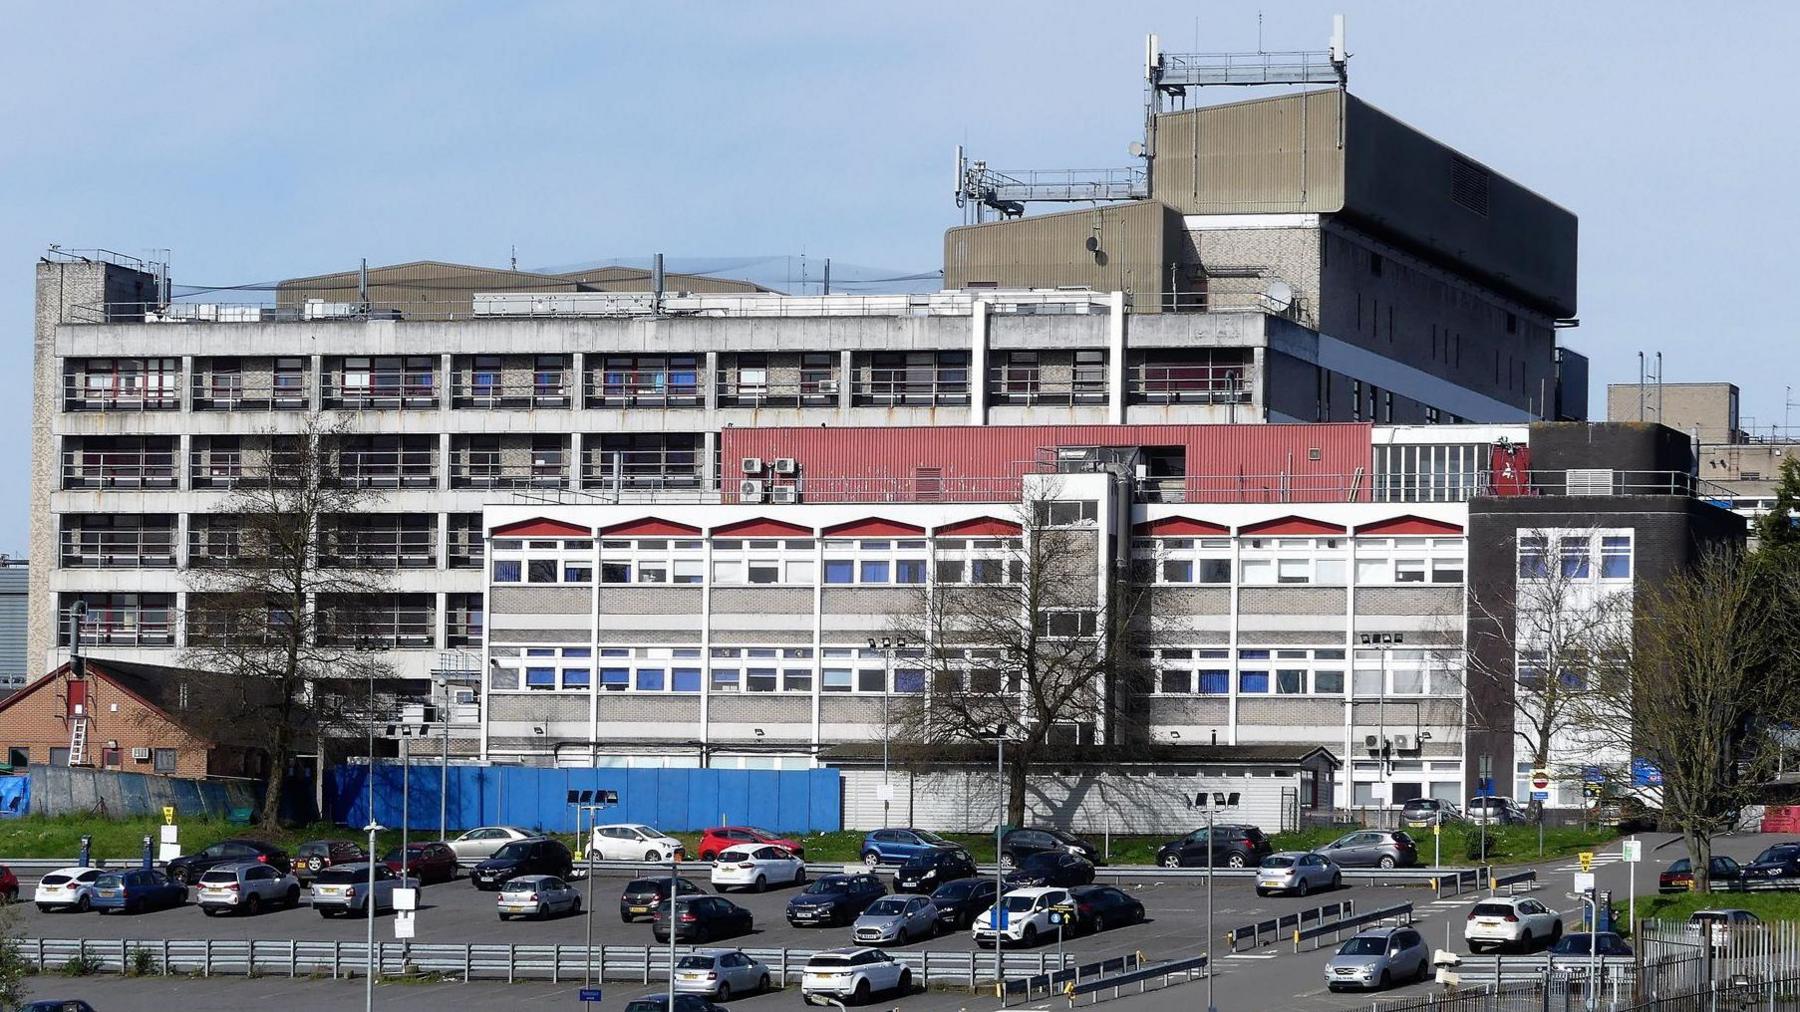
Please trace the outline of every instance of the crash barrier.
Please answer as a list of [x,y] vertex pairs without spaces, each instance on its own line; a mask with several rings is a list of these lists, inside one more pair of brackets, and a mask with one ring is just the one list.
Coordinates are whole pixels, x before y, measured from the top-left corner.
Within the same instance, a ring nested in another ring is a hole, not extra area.
[[1557,956],[1536,954],[1508,956],[1463,956],[1453,970],[1460,986],[1476,986],[1540,980],[1552,972],[1586,978],[1593,969],[1597,969],[1601,980],[1610,986],[1629,985],[1636,979],[1637,959],[1630,956],[1607,956],[1595,958],[1591,966],[1588,957],[1579,955]]
[[1513,895],[1520,891],[1518,887],[1522,885],[1528,890],[1537,888],[1537,873],[1535,869],[1529,869],[1524,871],[1502,876],[1489,875],[1488,884],[1490,895],[1496,893],[1503,888],[1507,889],[1507,895]]
[[1501,979],[1473,972],[1452,973],[1440,970],[1439,980],[1447,989],[1437,994],[1374,1002],[1372,1012],[1581,1012],[1592,1007],[1615,1012],[1795,1012],[1800,1009],[1792,978],[1770,980],[1769,976],[1708,978],[1696,962],[1647,963],[1633,974],[1609,966],[1604,977],[1590,978],[1585,965],[1579,968],[1559,962],[1547,969],[1536,957],[1509,958],[1508,964],[1537,963],[1536,972],[1520,975],[1508,969]]
[[1049,972],[1004,980],[996,989],[1004,1007],[1044,997],[1098,977],[1135,970],[1142,966],[1142,953],[1134,953],[1077,966],[1053,969]]
[[1066,991],[1071,1009],[1082,996],[1090,996],[1089,1004],[1096,1004],[1105,997],[1120,998],[1123,989],[1133,984],[1137,985],[1136,993],[1143,994],[1151,982],[1157,982],[1158,989],[1190,981],[1207,973],[1207,957],[1203,955],[1155,965],[1070,985]]
[[[88,973],[239,975],[329,975],[334,978],[365,975],[372,951],[361,941],[205,939],[201,940],[63,939],[22,939],[19,944],[23,958],[38,972],[56,972],[80,966]],[[394,942],[377,942],[372,954],[377,976],[427,975],[459,980],[547,980],[558,983],[590,978],[644,983],[668,979],[670,950],[667,946],[458,944]],[[975,952],[915,950],[889,953],[910,968],[916,982],[974,989],[1011,976],[1048,974],[1057,959],[1053,952]],[[768,965],[772,983],[797,982],[815,949],[783,948],[747,948],[740,951]],[[676,960],[697,950],[693,946],[677,946]]]
[[1490,869],[1483,868],[1442,869],[1431,885],[1437,897],[1443,899],[1448,889],[1449,895],[1456,896],[1478,889],[1480,882],[1484,879],[1492,880]]
[[[1344,883],[1368,885],[1418,885],[1440,891],[1451,887],[1452,879],[1474,889],[1474,884],[1486,879],[1489,870],[1482,868],[1413,869],[1342,869]],[[1186,884],[1203,883],[1208,876],[1207,868],[1166,868],[1150,865],[1102,866],[1095,867],[1095,884],[1178,882]],[[667,862],[597,861],[593,863],[596,875],[615,873],[626,875],[668,873],[670,866]],[[870,871],[862,862],[822,862],[806,861],[807,872],[812,876]],[[1251,880],[1258,871],[1253,868],[1238,869],[1218,868],[1211,875],[1220,880]],[[991,878],[1003,870],[991,864],[980,864],[977,869],[978,877]],[[690,860],[681,862],[683,868],[710,869],[712,862]],[[894,871],[896,864],[880,865],[883,872]],[[577,862],[577,870],[587,866]]]
[[1302,924],[1311,920],[1315,925],[1324,923],[1325,919],[1349,916],[1353,913],[1354,901],[1347,899],[1338,902],[1258,921],[1227,931],[1225,935],[1225,941],[1228,952],[1237,953],[1239,944],[1247,941],[1251,949],[1276,941],[1285,933],[1298,928]]
[[1367,924],[1391,919],[1404,918],[1405,924],[1412,924],[1413,903],[1405,902],[1352,916],[1348,914],[1336,922],[1318,924],[1311,928],[1295,930],[1293,934],[1294,953],[1298,953],[1302,942],[1320,938],[1327,934],[1332,934],[1335,941],[1341,937],[1342,932]]

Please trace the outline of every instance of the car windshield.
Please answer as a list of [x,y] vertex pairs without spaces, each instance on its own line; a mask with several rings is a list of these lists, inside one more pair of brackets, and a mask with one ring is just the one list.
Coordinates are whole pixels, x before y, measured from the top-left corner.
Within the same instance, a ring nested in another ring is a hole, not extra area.
[[1478,903],[1473,910],[1473,916],[1489,916],[1502,917],[1511,915],[1515,912],[1510,905],[1498,903]]
[[1025,912],[1031,910],[1037,898],[1033,896],[1009,895],[1004,898],[1004,907],[1009,913],[1018,912]]
[[941,837],[933,833],[925,831],[914,831],[921,841],[925,843],[937,846],[948,847],[955,846]]
[[1783,862],[1793,860],[1800,854],[1800,846],[1790,845],[1779,845],[1768,848],[1759,855],[1756,860],[1760,863],[1767,862]]
[[746,827],[746,832],[763,838],[772,840],[776,838],[777,834],[762,828],[756,827]]
[[1595,940],[1593,935],[1584,932],[1566,935],[1550,948],[1550,952],[1558,955],[1587,954],[1596,949],[1603,951],[1611,947],[1617,939],[1603,934]]
[[1667,870],[1670,874],[1690,873],[1692,867],[1690,859],[1684,858],[1680,858],[1671,863]]
[[123,879],[120,875],[108,874],[100,877],[96,880],[95,885],[100,888],[109,889],[113,889],[120,888],[123,884]]
[[345,867],[342,866],[324,870],[319,873],[315,881],[322,884],[353,884],[360,881],[366,881],[368,874],[368,867]]
[[817,880],[804,890],[805,894],[819,895],[839,893],[848,891],[851,881],[848,877],[838,876],[832,876]]
[[824,968],[835,968],[853,965],[848,957],[840,955],[814,955],[805,966],[809,970]]
[[203,874],[199,880],[203,883],[236,882],[238,873],[234,870],[212,870]]
[[[402,851],[398,849],[394,849],[387,853],[383,860],[389,862],[398,862],[402,860]],[[422,848],[409,848],[408,856],[412,859],[419,859],[422,855]]]
[[1266,858],[1262,861],[1260,866],[1264,868],[1285,868],[1292,867],[1295,863],[1295,859],[1287,856],[1271,856]]
[[66,883],[70,881],[70,876],[58,873],[52,873],[42,877],[41,884],[48,885],[58,885]]
[[1380,955],[1386,950],[1387,938],[1378,936],[1359,936],[1351,939],[1340,949],[1339,955],[1363,956],[1368,955]]
[[521,878],[510,880],[502,885],[501,891],[509,893],[526,893],[534,891],[544,884],[535,878]]
[[974,882],[959,881],[942,885],[933,892],[932,896],[933,900],[959,900],[964,898],[974,889]]
[[642,879],[629,881],[622,891],[629,894],[659,892],[667,890],[668,880],[657,880]]
[[1438,802],[1433,800],[1414,799],[1406,802],[1403,806],[1403,811],[1437,810]]
[[707,955],[688,955],[680,958],[677,964],[678,969],[698,970],[703,969],[709,970],[713,968],[715,957]]
[[895,897],[889,897],[878,900],[867,908],[866,913],[873,915],[882,916],[896,915],[904,912],[906,901]]
[[493,856],[498,859],[508,859],[517,860],[525,858],[528,854],[530,849],[529,843],[525,841],[515,841],[505,845],[497,850]]

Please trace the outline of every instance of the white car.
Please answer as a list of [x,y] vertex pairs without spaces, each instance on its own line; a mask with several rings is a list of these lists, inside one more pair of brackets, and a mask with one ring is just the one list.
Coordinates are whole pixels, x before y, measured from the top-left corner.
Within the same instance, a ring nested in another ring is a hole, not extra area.
[[765,844],[732,846],[719,853],[711,872],[711,883],[721,893],[730,888],[746,888],[759,893],[774,883],[803,883],[806,878],[805,863],[784,848]]
[[490,857],[503,846],[516,840],[529,839],[539,835],[517,827],[503,826],[488,826],[469,830],[448,843],[460,863],[475,863]]
[[311,891],[311,905],[323,917],[329,918],[341,913],[357,913],[364,916],[393,908],[393,891],[397,888],[418,888],[418,879],[400,877],[384,864],[374,865],[374,891],[372,904],[370,898],[370,864],[365,862],[334,865],[325,869],[314,879]]
[[[1048,938],[1058,930],[1053,914],[1072,915],[1073,911],[1068,891],[1059,887],[1033,887],[1013,890],[1004,894],[999,903],[975,916],[972,928],[973,939],[978,946],[1001,945],[1017,943],[1028,947],[1037,944],[1040,937]],[[997,914],[1004,907],[1005,916],[996,926]]]
[[802,998],[808,1005],[825,1003],[820,999],[836,999],[845,1003],[865,1003],[873,993],[892,991],[896,996],[910,994],[912,980],[910,969],[881,950],[872,948],[838,948],[815,953],[804,966],[801,987]]
[[676,966],[675,989],[677,993],[698,993],[718,1002],[729,1002],[733,996],[767,992],[771,986],[770,967],[737,949],[698,949],[690,954],[681,956]]
[[582,900],[578,890],[561,879],[551,875],[525,875],[509,879],[500,887],[497,903],[498,916],[503,922],[517,915],[537,919],[547,918],[552,912],[580,913]]
[[638,824],[597,825],[592,831],[590,847],[595,857],[602,860],[658,862],[669,862],[678,854],[685,857],[684,844],[649,826]]
[[1471,953],[1479,953],[1485,947],[1515,947],[1522,951],[1529,951],[1539,943],[1552,944],[1562,936],[1561,915],[1535,899],[1523,897],[1492,897],[1477,902],[1466,920],[1464,936]]
[[104,873],[103,869],[95,867],[66,867],[43,875],[35,890],[34,901],[40,911],[65,908],[86,912],[90,909],[96,880]]

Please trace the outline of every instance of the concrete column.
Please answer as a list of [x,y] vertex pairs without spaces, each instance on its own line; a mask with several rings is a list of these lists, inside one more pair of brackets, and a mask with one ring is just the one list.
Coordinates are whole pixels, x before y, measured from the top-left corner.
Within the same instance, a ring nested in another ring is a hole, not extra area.
[[[568,450],[568,459],[569,471],[567,488],[578,491],[581,487],[582,466],[584,447],[584,434],[578,431],[570,433],[570,440]],[[597,580],[598,569],[595,570]]]
[[435,604],[433,641],[436,649],[440,651],[447,649],[447,639],[446,630],[448,614],[447,607],[447,594],[441,591],[434,594]]
[[450,417],[452,398],[453,355],[442,353],[439,357],[437,384],[437,392],[439,396],[439,409],[442,422],[441,427],[447,431],[450,427]]
[[702,382],[703,386],[703,404],[710,417],[718,408],[719,352],[709,351],[704,354]]
[[1125,297],[1123,292],[1112,292],[1110,296],[1108,327],[1108,422],[1114,424],[1123,424],[1125,420],[1126,327]]
[[1269,417],[1268,390],[1266,383],[1267,361],[1267,347],[1258,346],[1252,349],[1252,358],[1247,377],[1247,383],[1251,398],[1249,405],[1241,410],[1246,411],[1250,417],[1237,417],[1235,413],[1241,409],[1238,405],[1233,405],[1232,410],[1234,414],[1233,421],[1267,421]]
[[847,421],[850,409],[853,403],[852,388],[856,378],[854,367],[854,352],[844,349],[840,354],[838,394],[838,403],[840,418]]
[[451,488],[452,458],[452,435],[448,432],[440,432],[438,436],[439,446],[436,473],[436,487],[441,491],[446,491]]
[[581,352],[572,352],[570,370],[566,385],[567,393],[571,410],[579,411],[585,408],[585,396],[586,354]]
[[322,356],[317,355],[307,356],[308,372],[310,379],[310,387],[308,401],[310,410],[316,412],[322,409],[324,377]]
[[702,451],[702,486],[704,490],[723,491],[718,457],[720,441],[720,436],[717,431],[709,430],[703,434]]
[[969,425],[983,425],[986,421],[988,386],[988,333],[987,302],[977,299],[971,305],[971,331],[969,380],[970,384],[970,408]]
[[185,571],[189,565],[189,546],[190,514],[183,512],[175,514],[174,551],[177,571]]
[[440,572],[448,570],[449,533],[450,513],[440,511],[436,513],[435,553],[436,567]]
[[194,356],[188,355],[181,357],[178,397],[181,411],[185,413],[193,410]]
[[177,489],[181,491],[190,491],[192,483],[192,471],[190,461],[193,437],[190,433],[184,432],[178,436],[175,451],[175,461]]

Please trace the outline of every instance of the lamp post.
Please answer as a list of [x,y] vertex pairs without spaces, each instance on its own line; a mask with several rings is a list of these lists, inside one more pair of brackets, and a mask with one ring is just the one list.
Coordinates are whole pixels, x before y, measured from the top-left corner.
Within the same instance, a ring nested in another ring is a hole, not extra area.
[[667,1009],[674,1012],[675,1008],[675,987],[676,937],[678,918],[676,901],[678,896],[679,861],[678,852],[671,852],[671,873],[669,895],[669,931]]
[[1207,796],[1207,877],[1207,921],[1205,951],[1207,974],[1207,1012],[1216,1012],[1213,989],[1214,968],[1212,946],[1214,931],[1214,888],[1215,842],[1214,833],[1215,807],[1213,795]]
[[384,828],[375,821],[371,808],[370,822],[363,828],[368,833],[369,847],[367,908],[365,917],[366,927],[366,940],[365,945],[366,959],[365,1012],[373,1012],[373,986],[376,970],[374,927],[376,907],[375,892],[375,853],[377,836]]
[[892,794],[889,776],[891,731],[888,716],[889,697],[893,688],[893,663],[895,651],[905,649],[907,641],[903,638],[884,637],[870,639],[868,643],[870,650],[878,650],[883,654],[884,670],[884,686],[881,698],[883,795],[884,825],[890,823],[888,817],[891,804]]

